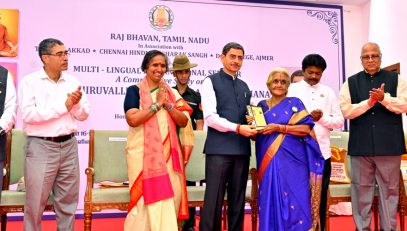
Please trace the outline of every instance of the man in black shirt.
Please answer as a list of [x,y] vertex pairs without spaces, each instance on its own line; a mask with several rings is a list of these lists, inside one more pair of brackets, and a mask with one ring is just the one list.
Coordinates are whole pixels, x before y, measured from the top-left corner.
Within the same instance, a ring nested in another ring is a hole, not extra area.
[[[184,55],[179,55],[174,57],[173,68],[170,68],[176,80],[176,84],[173,88],[178,90],[178,91],[183,98],[189,105],[193,109],[193,113],[191,115],[191,119],[192,125],[194,130],[203,130],[203,113],[201,107],[201,97],[199,93],[188,87],[189,79],[191,75],[191,71],[190,69],[197,66],[197,64],[190,63],[188,57]],[[195,226],[195,219],[196,207],[189,207],[189,219],[184,223],[183,231],[193,231]],[[187,186],[195,186],[197,182],[187,181]]]
[[188,87],[189,79],[191,75],[191,70],[189,69],[197,66],[197,64],[190,63],[190,62],[187,56],[183,55],[179,55],[174,57],[173,67],[170,69],[176,79],[176,86],[174,86],[174,89],[177,89],[180,94],[193,110],[193,112],[191,116],[192,124],[194,130],[203,130],[203,113],[200,107],[201,101],[201,97],[199,93]]

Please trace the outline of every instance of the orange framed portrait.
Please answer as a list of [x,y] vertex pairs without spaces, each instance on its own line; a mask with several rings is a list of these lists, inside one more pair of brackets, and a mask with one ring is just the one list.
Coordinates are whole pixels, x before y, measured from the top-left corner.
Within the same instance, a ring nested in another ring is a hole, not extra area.
[[0,9],[0,57],[16,57],[18,54],[19,20],[19,11],[16,9]]

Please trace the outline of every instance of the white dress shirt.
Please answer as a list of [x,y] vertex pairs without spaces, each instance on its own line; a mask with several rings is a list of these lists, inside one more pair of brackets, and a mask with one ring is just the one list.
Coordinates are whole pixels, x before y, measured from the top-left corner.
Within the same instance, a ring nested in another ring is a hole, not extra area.
[[334,92],[331,88],[320,83],[316,84],[312,86],[303,80],[299,82],[291,84],[288,91],[288,96],[293,96],[299,98],[304,104],[306,108],[309,113],[312,111],[317,109],[322,110],[323,114],[319,121],[315,122],[314,130],[322,153],[325,159],[331,158],[330,139],[330,130],[339,128],[343,127],[344,122],[344,118],[341,112],[339,105],[338,100]]
[[56,82],[50,79],[43,68],[24,77],[19,84],[19,104],[22,115],[23,123],[23,129],[28,136],[54,137],[69,134],[78,130],[75,120],[83,121],[88,118],[90,107],[84,92],[82,92],[82,97],[79,103],[73,106],[69,113],[65,105],[66,100],[69,94],[75,91],[81,85],[76,77],[63,72],[59,80]]
[[[352,104],[351,99],[348,82],[347,80],[343,85],[340,91],[339,97],[339,101],[341,109],[343,114],[346,119],[352,119],[357,117],[363,114],[372,107],[368,106],[368,99],[360,102],[356,104]],[[384,99],[380,102],[384,106],[390,111],[398,114],[403,113],[407,111],[407,86],[405,81],[398,75],[397,93],[397,97],[392,97],[389,92],[384,94]]]
[[[7,85],[5,95],[4,110],[2,115],[0,119],[0,127],[6,132],[7,132],[12,129],[13,126],[15,121],[17,108],[17,102],[15,86],[14,84],[12,75],[8,71],[7,81]],[[5,94],[2,92],[0,92],[0,94]]]
[[[210,78],[205,78],[202,84],[201,91],[201,100],[204,118],[205,123],[206,125],[215,129],[221,132],[225,132],[236,131],[237,127],[237,124],[229,121],[227,119],[220,117],[217,111],[217,104],[216,95]],[[234,79],[235,77],[230,76]]]

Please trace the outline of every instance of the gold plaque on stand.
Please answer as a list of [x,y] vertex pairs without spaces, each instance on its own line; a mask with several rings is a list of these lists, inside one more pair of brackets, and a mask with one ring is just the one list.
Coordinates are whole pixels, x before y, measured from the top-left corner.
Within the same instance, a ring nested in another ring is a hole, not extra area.
[[258,106],[248,105],[247,106],[248,115],[253,117],[254,120],[253,121],[252,125],[255,125],[257,130],[263,129],[267,124],[267,123],[264,116],[262,108]]

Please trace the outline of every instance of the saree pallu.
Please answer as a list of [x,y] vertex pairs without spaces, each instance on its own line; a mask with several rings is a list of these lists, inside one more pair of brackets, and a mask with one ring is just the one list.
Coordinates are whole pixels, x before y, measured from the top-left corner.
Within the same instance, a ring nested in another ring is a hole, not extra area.
[[[311,135],[303,136],[297,136],[290,134],[283,134],[276,132],[268,135],[257,135],[256,140],[256,154],[259,173],[259,230],[269,231],[272,230],[278,231],[291,230],[299,231],[304,230],[319,230],[319,213],[320,195],[324,162],[320,149],[316,141]],[[267,123],[271,123],[295,125],[303,124],[309,125],[312,130],[314,123],[302,103],[298,98],[288,97],[272,108],[269,109],[265,101],[260,101],[259,106],[262,106]]]
[[[178,230],[178,221],[181,210],[188,211],[186,196],[185,176],[181,173],[174,170],[173,167],[170,145],[167,117],[168,112],[162,109],[156,113],[163,144],[164,156],[172,188],[174,193],[173,197],[148,204],[144,204],[144,199],[142,195],[142,188],[137,189],[139,196],[137,203],[128,213],[124,225],[124,230],[153,231],[174,231]],[[139,182],[143,169],[144,137],[144,124],[137,127],[130,127],[128,137],[126,148],[129,182],[130,189]],[[179,152],[179,159],[183,164],[185,160],[182,152]],[[177,99],[182,98],[176,92]],[[154,100],[156,92],[150,94],[152,94]],[[182,172],[184,172],[184,165],[182,165]],[[188,214],[186,212],[186,219]],[[185,202],[187,204],[181,204]]]

